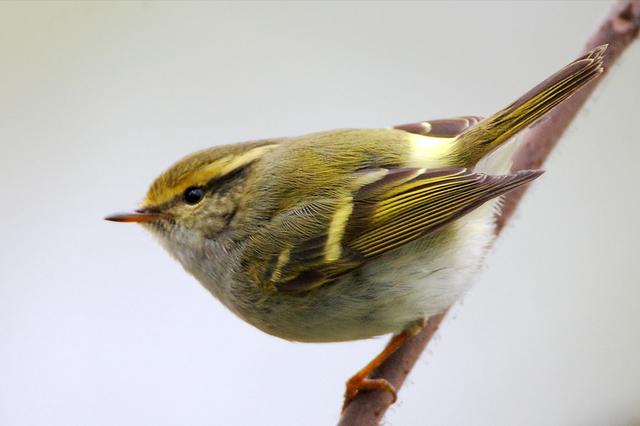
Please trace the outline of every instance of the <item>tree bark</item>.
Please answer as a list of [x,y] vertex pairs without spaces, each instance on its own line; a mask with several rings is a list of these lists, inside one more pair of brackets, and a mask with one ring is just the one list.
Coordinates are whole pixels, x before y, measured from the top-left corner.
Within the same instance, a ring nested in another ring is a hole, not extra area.
[[[551,111],[523,135],[525,139],[521,148],[514,157],[513,170],[532,169],[540,168],[583,105],[611,66],[637,37],[640,29],[640,0],[623,0],[616,3],[601,25],[590,38],[583,52],[585,53],[600,45],[608,44],[604,65],[604,74],[586,86],[570,98]],[[412,338],[377,369],[372,376],[387,379],[398,391],[447,314],[445,312],[429,319],[426,327],[418,334]],[[344,412],[339,422],[338,426],[365,426],[378,425],[393,400],[387,392],[364,392],[356,397]],[[499,234],[511,218],[527,187],[523,186],[506,194],[503,210],[497,221],[496,233]]]

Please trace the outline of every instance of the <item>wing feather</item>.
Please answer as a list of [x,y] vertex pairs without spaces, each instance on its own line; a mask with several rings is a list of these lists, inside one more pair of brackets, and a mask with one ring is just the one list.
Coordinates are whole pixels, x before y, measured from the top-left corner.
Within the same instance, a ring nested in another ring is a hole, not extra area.
[[426,136],[448,138],[457,136],[475,125],[482,120],[482,117],[474,116],[463,116],[444,119],[438,119],[400,125],[393,127],[396,129],[403,130],[408,132]]
[[[427,170],[416,168],[390,168],[383,174],[379,168],[369,171],[378,175],[375,180],[335,199],[324,199],[297,208],[276,219],[252,240],[258,246],[246,252],[251,256],[266,255],[265,262],[253,262],[265,266],[254,275],[263,287],[278,291],[302,292],[332,281],[342,275],[358,268],[373,258],[437,231],[486,202],[538,177],[542,171],[529,170],[502,176],[491,176],[463,168],[448,168]],[[283,247],[274,242],[274,235],[278,235],[274,226],[293,234],[287,241],[300,241],[294,247]],[[359,170],[359,175],[369,170]]]

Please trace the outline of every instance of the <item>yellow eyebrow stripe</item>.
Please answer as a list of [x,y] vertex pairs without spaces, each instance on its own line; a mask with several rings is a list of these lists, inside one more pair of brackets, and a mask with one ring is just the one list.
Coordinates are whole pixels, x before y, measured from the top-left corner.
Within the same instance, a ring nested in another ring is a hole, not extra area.
[[145,207],[157,206],[167,202],[182,194],[187,188],[195,186],[204,186],[213,179],[222,177],[252,162],[277,146],[276,144],[271,144],[254,148],[239,155],[228,155],[203,166],[186,175],[178,184],[171,187],[167,187],[158,192],[147,195],[141,206]]
[[278,145],[267,145],[252,149],[238,156],[239,155],[225,157],[213,163],[205,168],[205,170],[212,166],[213,166],[214,170],[217,169],[219,176],[223,176],[255,160],[261,157],[262,155],[276,147]]

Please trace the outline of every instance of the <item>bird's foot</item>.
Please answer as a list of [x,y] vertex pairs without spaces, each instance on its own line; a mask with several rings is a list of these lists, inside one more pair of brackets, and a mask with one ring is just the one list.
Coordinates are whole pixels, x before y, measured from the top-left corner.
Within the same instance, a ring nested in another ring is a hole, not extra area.
[[375,390],[387,392],[391,394],[392,398],[391,405],[397,400],[397,391],[387,380],[380,378],[375,379],[367,378],[363,378],[356,375],[349,380],[346,384],[346,388],[342,410],[344,412],[353,399],[361,392],[366,391],[373,391]]

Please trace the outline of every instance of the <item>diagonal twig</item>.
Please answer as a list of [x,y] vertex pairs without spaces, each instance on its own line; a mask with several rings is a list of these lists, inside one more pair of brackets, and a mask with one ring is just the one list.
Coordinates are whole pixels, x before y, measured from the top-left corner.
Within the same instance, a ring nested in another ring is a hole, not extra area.
[[[521,149],[516,153],[513,163],[513,170],[540,168],[572,121],[595,88],[602,77],[588,85],[546,115],[545,119],[527,132]],[[591,37],[586,45],[584,53],[600,45],[608,44],[604,67],[606,72],[638,35],[640,28],[640,0],[623,0],[616,3],[601,25]],[[437,330],[446,314],[445,312],[429,319],[427,326],[390,357],[371,376],[384,378],[390,382],[396,389],[400,388],[416,362]],[[365,392],[357,396],[346,409],[337,426],[369,426],[378,425],[392,401],[391,395],[386,392]],[[503,210],[497,221],[496,233],[499,234],[508,222],[528,187],[524,186],[506,195]]]

